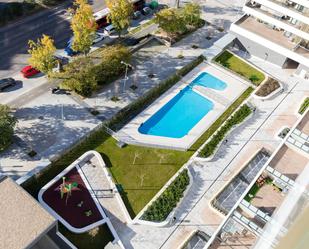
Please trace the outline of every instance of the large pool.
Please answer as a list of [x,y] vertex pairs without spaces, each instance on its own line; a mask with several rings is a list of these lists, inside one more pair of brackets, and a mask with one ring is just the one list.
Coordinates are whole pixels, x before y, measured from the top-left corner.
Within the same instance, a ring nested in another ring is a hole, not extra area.
[[143,134],[175,138],[181,138],[188,134],[191,129],[210,111],[212,110],[214,105],[213,102],[196,92],[192,89],[194,85],[199,85],[210,88],[213,88],[217,90],[223,90],[227,84],[207,73],[201,73],[198,77],[193,80],[189,85],[182,90],[153,115],[144,123],[139,126],[138,131]]

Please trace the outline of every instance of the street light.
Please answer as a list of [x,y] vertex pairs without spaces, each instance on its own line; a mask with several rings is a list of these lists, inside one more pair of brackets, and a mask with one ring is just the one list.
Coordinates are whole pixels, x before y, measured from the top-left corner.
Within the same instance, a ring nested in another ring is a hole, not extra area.
[[133,67],[133,66],[128,63],[127,63],[123,61],[121,61],[121,64],[124,64],[126,66],[125,73],[124,84],[123,88],[123,92],[125,92],[126,86],[126,82],[128,79],[127,72],[128,74],[128,67],[134,68]]

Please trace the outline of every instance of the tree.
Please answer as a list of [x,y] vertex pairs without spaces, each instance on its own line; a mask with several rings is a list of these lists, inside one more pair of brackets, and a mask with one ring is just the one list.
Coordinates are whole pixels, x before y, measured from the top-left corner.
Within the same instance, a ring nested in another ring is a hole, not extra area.
[[84,53],[84,54],[88,53],[93,42],[94,37],[97,25],[96,24],[95,19],[93,15],[91,6],[89,4],[88,5],[86,0],[75,0],[74,5],[78,6],[72,18],[71,24],[71,28],[73,32],[74,37],[73,39],[72,48],[74,51],[78,51]]
[[182,33],[187,30],[186,29],[186,25],[181,15],[179,14],[180,12],[179,10],[172,8],[168,8],[170,9],[163,9],[157,13],[155,19],[155,23],[157,23],[161,29],[170,34]]
[[1,105],[0,103],[0,135],[1,133],[0,140],[0,151],[4,150],[12,141],[12,137],[14,132],[14,128],[17,122],[17,119],[9,112],[11,112],[9,107],[5,105]]
[[196,26],[200,24],[201,18],[201,9],[199,5],[195,3],[186,3],[184,7],[181,12],[181,14],[183,18],[185,23],[188,25]]
[[91,96],[92,92],[97,88],[97,82],[96,75],[93,69],[94,65],[92,61],[89,57],[80,57],[75,60],[71,63],[65,66],[64,71],[62,75],[65,79],[62,84],[63,88],[68,88],[75,91],[76,92],[81,95],[87,97]]
[[48,36],[44,34],[43,34],[42,38],[37,40],[37,42],[32,41],[34,40],[29,40],[28,45],[29,43],[29,49],[28,51],[31,56],[28,61],[33,67],[45,73],[49,72],[55,67],[56,63],[54,56],[55,50],[56,52],[56,48],[54,45],[54,41]]
[[110,10],[110,12],[108,15],[108,21],[112,23],[114,27],[117,31],[120,38],[121,31],[128,28],[130,24],[131,17],[133,13],[133,6],[130,0],[107,0],[107,5]]

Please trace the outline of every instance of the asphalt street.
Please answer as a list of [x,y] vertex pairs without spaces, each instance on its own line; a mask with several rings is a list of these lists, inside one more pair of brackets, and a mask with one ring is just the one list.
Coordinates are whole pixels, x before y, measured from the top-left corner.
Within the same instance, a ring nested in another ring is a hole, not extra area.
[[[0,78],[7,77],[15,74],[22,69],[21,68],[27,64],[27,60],[29,57],[27,52],[29,39],[35,40],[45,34],[52,36],[55,40],[55,44],[58,49],[64,48],[66,42],[71,35],[69,16],[65,15],[67,7],[71,4],[71,0],[62,5],[52,9],[47,9],[33,15],[1,28],[0,29]],[[102,9],[105,7],[104,0],[93,0],[88,2],[92,5],[94,13],[95,12]]]

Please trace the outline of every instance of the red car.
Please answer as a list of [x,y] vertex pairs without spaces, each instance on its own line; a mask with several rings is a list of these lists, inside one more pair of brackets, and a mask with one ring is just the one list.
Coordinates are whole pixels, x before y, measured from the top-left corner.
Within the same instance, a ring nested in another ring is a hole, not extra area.
[[41,72],[40,71],[34,68],[30,65],[26,66],[21,70],[21,72],[25,78],[27,78],[37,74]]

